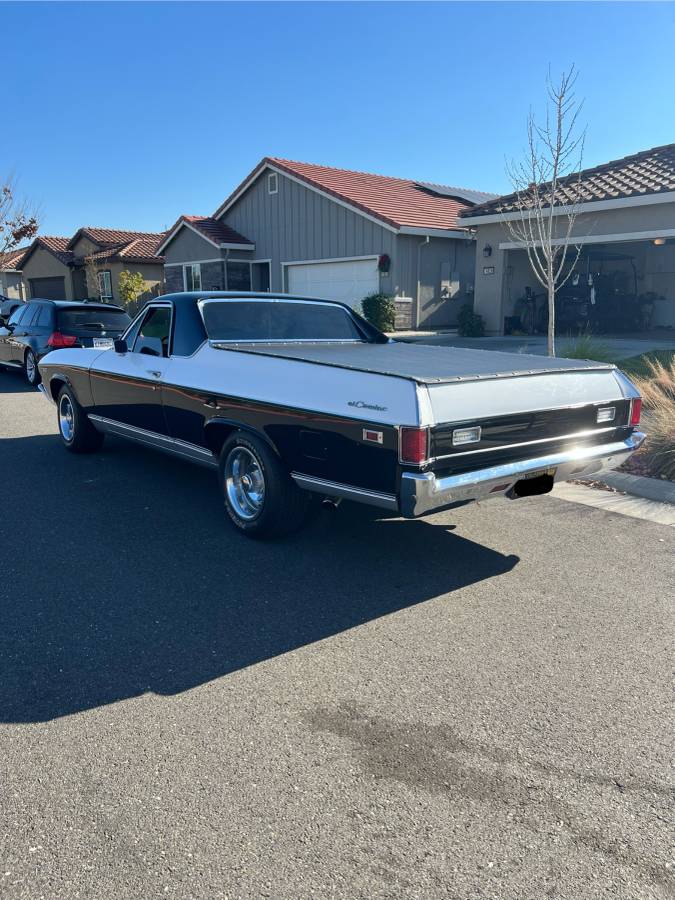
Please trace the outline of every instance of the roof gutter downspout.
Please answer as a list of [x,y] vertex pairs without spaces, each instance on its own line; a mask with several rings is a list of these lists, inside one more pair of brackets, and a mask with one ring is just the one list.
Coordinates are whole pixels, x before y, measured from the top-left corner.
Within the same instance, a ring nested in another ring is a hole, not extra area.
[[421,282],[421,251],[422,247],[430,243],[430,237],[427,235],[422,241],[418,243],[417,250],[417,279],[416,300],[415,323],[415,329],[419,328],[420,310]]

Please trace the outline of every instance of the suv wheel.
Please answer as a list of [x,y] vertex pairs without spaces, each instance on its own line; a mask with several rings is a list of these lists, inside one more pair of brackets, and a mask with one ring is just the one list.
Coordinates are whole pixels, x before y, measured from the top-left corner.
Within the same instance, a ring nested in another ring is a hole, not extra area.
[[226,510],[231,521],[239,531],[250,537],[259,538],[279,537],[297,530],[305,520],[311,500],[310,495],[297,487],[274,452],[263,439],[251,434],[238,432],[225,443],[221,453],[219,469],[219,478]]
[[94,452],[103,445],[104,436],[94,428],[76,399],[72,391],[68,386],[64,385],[60,390],[57,401],[57,421],[60,437],[65,447],[70,451],[76,453]]
[[26,353],[24,370],[26,379],[31,386],[35,386],[41,381],[38,366],[37,359],[33,351],[29,349]]

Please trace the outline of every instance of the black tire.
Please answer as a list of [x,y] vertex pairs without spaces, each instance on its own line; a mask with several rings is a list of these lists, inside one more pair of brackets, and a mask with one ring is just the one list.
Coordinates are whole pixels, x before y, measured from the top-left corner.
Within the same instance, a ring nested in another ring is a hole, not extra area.
[[[294,532],[304,524],[311,502],[311,496],[297,487],[277,455],[263,439],[247,432],[236,432],[225,443],[221,452],[219,466],[219,481],[228,517],[237,530],[249,537],[257,539],[279,537]],[[241,476],[236,476],[232,469],[237,460],[244,463]],[[247,476],[249,480],[248,488],[243,483]]]
[[41,379],[38,367],[38,362],[34,353],[30,348],[26,352],[24,360],[24,373],[27,383],[34,387],[40,383]]
[[94,452],[100,449],[104,440],[104,435],[98,432],[90,422],[69,386],[64,385],[59,392],[57,400],[57,424],[62,444],[72,453],[87,453]]

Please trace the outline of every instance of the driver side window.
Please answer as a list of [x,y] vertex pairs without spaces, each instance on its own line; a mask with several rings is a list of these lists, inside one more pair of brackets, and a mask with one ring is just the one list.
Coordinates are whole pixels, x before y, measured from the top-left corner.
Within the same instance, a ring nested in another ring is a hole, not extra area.
[[169,357],[171,322],[171,307],[152,307],[147,312],[141,324],[133,344],[132,351],[158,357]]

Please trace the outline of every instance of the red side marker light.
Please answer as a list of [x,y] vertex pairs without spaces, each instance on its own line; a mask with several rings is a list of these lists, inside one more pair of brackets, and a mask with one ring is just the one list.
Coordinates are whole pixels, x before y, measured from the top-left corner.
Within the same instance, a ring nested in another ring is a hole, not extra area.
[[631,401],[629,425],[635,427],[639,426],[641,417],[642,398],[635,398]]
[[428,459],[428,428],[401,427],[400,432],[400,461],[403,463],[419,465]]

